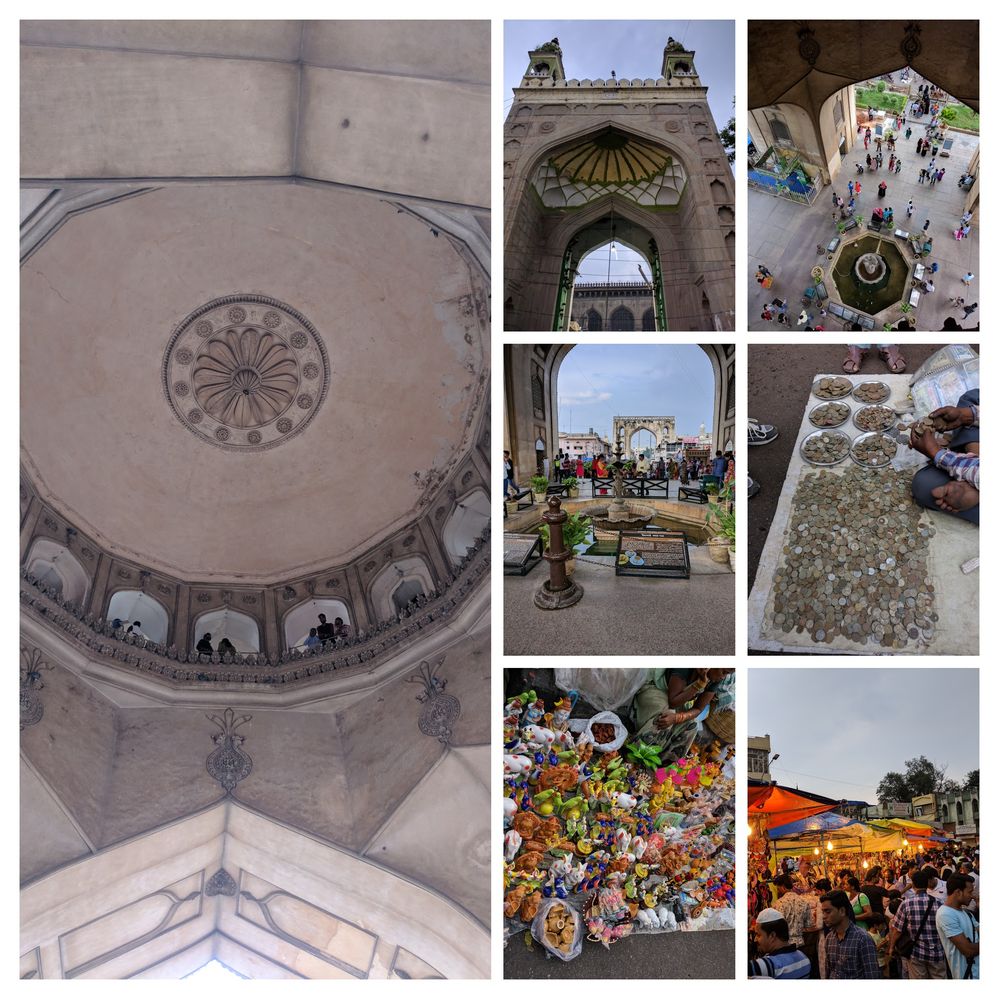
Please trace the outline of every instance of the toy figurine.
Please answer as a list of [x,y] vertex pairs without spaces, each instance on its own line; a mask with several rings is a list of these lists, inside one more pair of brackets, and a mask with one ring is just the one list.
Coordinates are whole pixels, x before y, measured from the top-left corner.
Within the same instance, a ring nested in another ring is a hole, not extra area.
[[505,854],[506,861],[513,861],[523,842],[522,836],[514,829],[509,829],[504,838]]

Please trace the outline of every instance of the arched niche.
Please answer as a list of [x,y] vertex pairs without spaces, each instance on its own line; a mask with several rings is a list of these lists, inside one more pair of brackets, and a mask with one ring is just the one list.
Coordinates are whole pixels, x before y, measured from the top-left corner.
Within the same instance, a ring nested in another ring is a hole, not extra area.
[[314,598],[297,604],[285,615],[283,627],[284,640],[288,649],[303,646],[311,628],[318,628],[321,623],[318,618],[319,613],[325,614],[328,623],[334,624],[339,617],[348,628],[353,624],[349,608],[343,601],[330,598]]
[[112,594],[105,617],[109,622],[119,617],[126,627],[136,621],[140,622],[142,634],[151,641],[161,644],[166,644],[169,632],[169,615],[165,607],[157,600],[141,591],[133,590],[118,590]]
[[630,309],[623,305],[617,307],[612,313],[610,319],[610,327],[612,331],[634,331],[634,315]]
[[82,607],[89,591],[90,577],[80,562],[65,545],[48,538],[38,538],[32,546],[25,563],[26,571],[44,584],[56,590],[64,601],[73,603]]
[[372,605],[379,621],[386,621],[395,618],[401,609],[395,601],[406,597],[406,604],[421,592],[428,595],[436,589],[432,574],[426,561],[420,556],[415,555],[401,559],[384,567],[373,580],[370,587],[370,596]]
[[490,505],[488,495],[481,487],[477,487],[458,500],[455,507],[445,523],[443,533],[444,544],[453,561],[458,562],[466,555],[467,551],[482,534],[489,522],[490,514]]
[[246,614],[232,610],[227,607],[206,612],[198,617],[194,622],[192,647],[196,645],[207,631],[212,635],[211,642],[213,649],[217,651],[219,643],[224,636],[230,640],[238,652],[246,654],[260,652],[259,628],[255,619]]

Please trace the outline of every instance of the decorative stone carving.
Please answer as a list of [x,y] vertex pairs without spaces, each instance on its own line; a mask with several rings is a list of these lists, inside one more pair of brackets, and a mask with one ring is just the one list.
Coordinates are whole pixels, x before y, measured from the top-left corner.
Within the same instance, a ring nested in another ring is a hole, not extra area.
[[474,477],[474,473],[470,470],[464,473],[461,479],[461,484],[463,487],[467,487]]
[[667,132],[674,133],[679,133],[682,129],[682,125],[680,121],[676,119],[670,119],[665,122],[664,127]]
[[207,897],[224,896],[233,897],[237,894],[238,888],[234,879],[224,868],[220,868],[207,882],[205,886],[204,893]]
[[208,603],[211,599],[211,594],[207,592],[203,591],[198,593],[196,598],[199,603]]
[[20,647],[20,730],[38,723],[43,716],[43,706],[37,692],[45,686],[41,678],[42,672],[51,670],[53,666],[43,659],[41,651],[25,646]]
[[543,133],[550,133],[554,131],[557,127],[555,122],[551,121],[546,121],[541,123],[539,127],[539,131]]
[[58,528],[58,523],[54,519],[50,517],[46,517],[43,522],[45,527],[55,532]]
[[172,587],[167,584],[163,583],[158,583],[157,588],[158,592],[163,595],[168,596],[173,592]]
[[227,795],[231,794],[237,784],[248,777],[252,769],[252,761],[248,754],[241,749],[246,737],[237,734],[237,729],[253,719],[251,715],[244,715],[236,719],[234,711],[228,707],[222,715],[206,715],[220,730],[211,737],[216,747],[209,755],[206,761],[206,770],[223,788]]
[[803,27],[798,31],[799,45],[799,54],[810,66],[814,67],[816,61],[822,49],[814,36],[814,30],[808,27]]
[[80,549],[80,553],[83,557],[89,561],[95,559],[95,552],[88,547],[85,546]]
[[415,698],[423,705],[418,722],[419,729],[425,735],[436,738],[444,745],[448,745],[451,739],[453,726],[460,715],[460,701],[455,697],[444,692],[448,680],[437,677],[435,671],[445,662],[442,656],[432,668],[426,660],[421,663],[418,675],[408,677],[406,682],[421,683],[425,690]]
[[402,544],[404,548],[408,548],[412,547],[416,540],[416,535],[410,534],[403,539]]
[[245,594],[240,598],[244,604],[251,605],[255,605],[257,601],[256,596],[251,594]]
[[339,578],[334,577],[327,580],[325,584],[327,588],[336,588],[340,586],[341,582]]
[[[330,372],[325,346],[310,321],[289,306],[261,295],[236,295],[213,300],[190,314],[172,334],[164,355],[162,371],[164,389],[177,418],[202,440],[227,450],[264,450],[302,431],[316,414],[327,392]],[[193,410],[180,404],[192,397],[198,407]],[[309,380],[309,392],[302,391],[304,381]]]

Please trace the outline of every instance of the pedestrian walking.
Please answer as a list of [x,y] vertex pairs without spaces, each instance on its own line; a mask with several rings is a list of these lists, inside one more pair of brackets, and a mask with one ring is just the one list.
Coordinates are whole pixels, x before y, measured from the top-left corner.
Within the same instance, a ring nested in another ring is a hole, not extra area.
[[895,169],[895,173],[897,176],[900,172],[902,165],[901,159],[897,159]]
[[971,305],[964,305],[964,314],[963,318],[966,319],[976,311],[977,311],[978,306],[977,302]]
[[930,159],[927,169],[929,173],[934,172],[935,168],[935,157]]
[[908,203],[907,210],[907,218],[911,218],[914,210],[911,198]]
[[885,196],[887,191],[887,184],[883,181],[881,181],[878,188],[878,198],[882,200]]
[[969,286],[974,279],[975,275],[969,271],[960,279],[965,286]]
[[922,230],[925,234],[928,230],[928,229],[930,222],[929,218],[927,218],[924,222],[922,229]]
[[906,140],[909,140],[911,136],[912,132],[911,126],[906,129],[905,136]]
[[927,172],[925,168],[921,168],[919,174],[918,183],[921,184],[923,183],[926,177]]
[[851,198],[852,199],[854,191],[854,184],[852,178],[848,183],[848,191]]
[[921,138],[917,138],[916,151],[917,155],[922,155],[923,141]]
[[855,185],[855,194],[858,199],[861,193],[862,189],[861,182],[857,181]]
[[929,171],[929,182],[930,186],[935,186],[937,179],[937,175],[936,171]]
[[870,170],[872,166],[873,161],[872,156],[868,153],[866,157],[866,165],[868,170]]
[[945,173],[945,168],[941,168],[937,174],[937,180],[938,184],[942,180]]
[[895,157],[893,153],[889,160],[889,172],[894,171],[895,161]]

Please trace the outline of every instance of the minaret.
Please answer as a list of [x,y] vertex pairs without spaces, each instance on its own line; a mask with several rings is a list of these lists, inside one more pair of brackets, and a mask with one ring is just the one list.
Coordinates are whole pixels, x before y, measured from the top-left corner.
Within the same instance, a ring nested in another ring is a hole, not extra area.
[[694,52],[686,49],[678,42],[669,36],[663,55],[662,76],[669,84],[679,79],[690,80],[694,86],[701,86],[694,63]]
[[553,82],[565,80],[565,74],[562,62],[562,52],[557,37],[529,52],[530,63],[524,75],[523,85],[528,86],[540,79],[549,79]]

